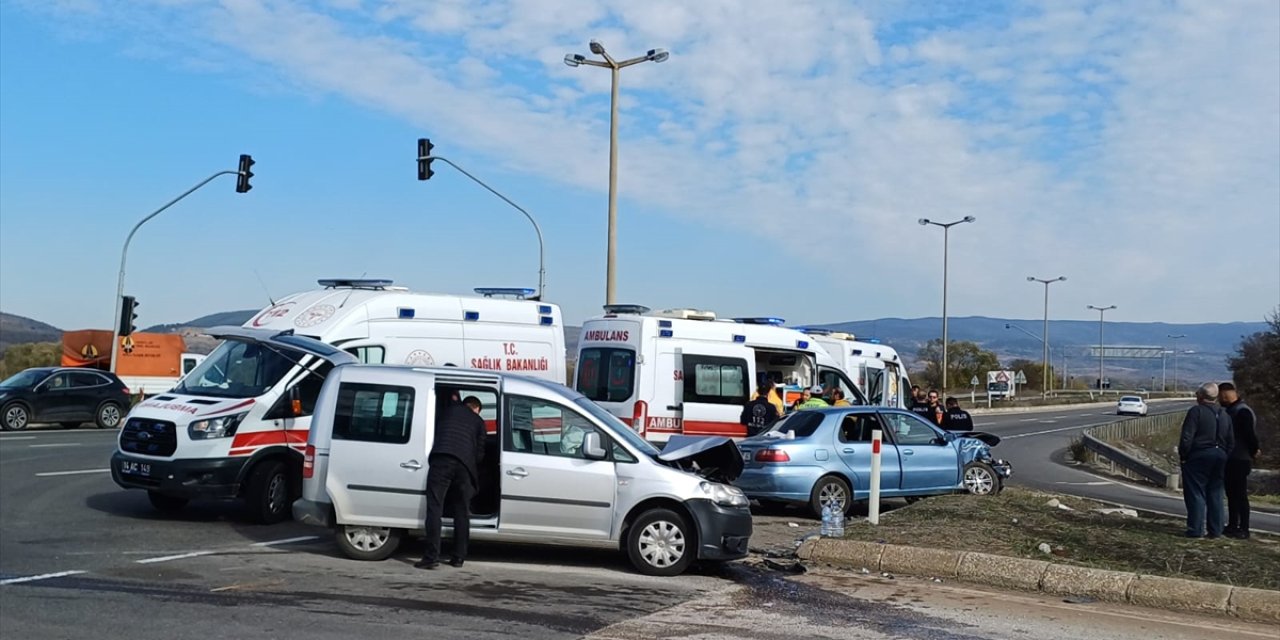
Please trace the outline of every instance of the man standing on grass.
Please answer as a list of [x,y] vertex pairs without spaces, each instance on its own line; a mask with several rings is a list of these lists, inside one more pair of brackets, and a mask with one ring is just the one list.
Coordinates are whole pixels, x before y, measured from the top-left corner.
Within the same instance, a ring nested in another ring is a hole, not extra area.
[[1228,454],[1234,446],[1233,425],[1227,411],[1217,406],[1219,389],[1216,383],[1204,383],[1196,392],[1197,405],[1188,410],[1182,426],[1178,450],[1181,463],[1182,482],[1187,515],[1186,538],[1217,538],[1223,533],[1223,496],[1224,470]]
[[1249,520],[1248,479],[1253,462],[1259,454],[1259,442],[1255,428],[1256,416],[1252,409],[1241,400],[1234,385],[1228,381],[1219,385],[1220,402],[1231,419],[1233,427],[1234,445],[1231,449],[1225,465],[1224,482],[1228,507],[1227,524],[1223,532],[1226,536],[1241,539],[1249,539]]

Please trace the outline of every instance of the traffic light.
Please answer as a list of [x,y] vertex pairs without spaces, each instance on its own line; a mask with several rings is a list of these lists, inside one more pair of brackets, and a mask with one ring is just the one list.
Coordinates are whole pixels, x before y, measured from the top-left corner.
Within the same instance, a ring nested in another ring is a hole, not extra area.
[[238,177],[237,175],[236,190],[237,193],[246,193],[253,188],[250,182],[250,178],[254,175],[251,170],[254,162],[250,155],[242,154],[239,158]]
[[136,310],[138,304],[136,300],[133,296],[122,296],[121,313],[119,321],[119,335],[122,337],[131,335],[136,330],[135,321],[137,317]]
[[431,166],[432,159],[428,159],[434,146],[429,139],[423,138],[418,139],[418,180],[423,181],[430,179],[434,172]]

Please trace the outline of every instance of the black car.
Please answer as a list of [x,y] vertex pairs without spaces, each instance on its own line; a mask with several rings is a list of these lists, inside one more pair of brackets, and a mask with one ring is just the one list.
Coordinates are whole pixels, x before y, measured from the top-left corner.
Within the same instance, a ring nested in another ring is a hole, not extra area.
[[44,367],[27,369],[14,375],[0,383],[0,428],[7,430],[21,430],[33,423],[59,423],[65,428],[74,428],[87,421],[92,421],[100,428],[117,428],[131,404],[130,391],[118,377],[111,373],[97,370],[72,368]]

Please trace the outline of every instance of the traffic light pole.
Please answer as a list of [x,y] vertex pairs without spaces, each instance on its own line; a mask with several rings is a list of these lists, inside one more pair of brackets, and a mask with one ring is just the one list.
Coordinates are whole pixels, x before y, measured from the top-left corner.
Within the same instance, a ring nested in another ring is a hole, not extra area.
[[124,286],[127,252],[132,239],[141,226],[173,205],[218,177],[224,175],[240,175],[239,171],[224,170],[213,174],[165,204],[134,225],[125,242],[122,251],[115,302],[115,312],[113,318],[113,336],[110,350],[110,370],[113,374],[117,369],[117,355],[121,333],[121,323],[122,299],[124,295]]

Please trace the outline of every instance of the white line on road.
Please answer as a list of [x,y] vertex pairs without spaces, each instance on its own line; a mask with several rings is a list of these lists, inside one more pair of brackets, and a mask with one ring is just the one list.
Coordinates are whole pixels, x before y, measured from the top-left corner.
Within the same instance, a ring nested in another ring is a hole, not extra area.
[[1057,422],[1057,420],[1052,419],[1049,419],[1045,420],[1041,420],[1040,423],[1047,424],[1052,424]]
[[255,543],[250,546],[257,547],[265,547],[277,545],[281,545],[294,543],[314,540],[318,539],[318,536],[303,536],[298,537]]
[[85,571],[77,570],[73,570],[25,577],[0,580],[0,585],[8,585],[56,578],[86,573]]
[[1073,485],[1096,486],[1105,486],[1115,484],[1109,481],[1091,482],[1073,482],[1059,481],[1054,484],[1065,485]]
[[1021,422],[1034,422],[1040,420],[1040,418],[1026,418],[1021,420]]
[[6,436],[0,439],[0,441],[9,440],[28,440],[37,439],[37,436]]
[[61,471],[55,472],[48,472],[36,473],[35,476],[40,477],[48,477],[59,476],[76,475],[98,473],[109,473],[111,469],[89,469],[87,470]]
[[198,551],[189,553],[149,558],[136,561],[139,564],[149,564],[169,561],[174,560],[191,558],[215,554],[218,551]]
[[1083,425],[1079,426],[1073,426],[1028,433],[1011,435],[1002,437],[1003,440],[1042,435],[1066,431],[1082,429],[1098,425]]
[[29,445],[29,448],[43,448],[66,447],[74,447],[81,446],[80,443],[52,443],[50,444],[37,444]]

